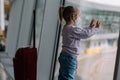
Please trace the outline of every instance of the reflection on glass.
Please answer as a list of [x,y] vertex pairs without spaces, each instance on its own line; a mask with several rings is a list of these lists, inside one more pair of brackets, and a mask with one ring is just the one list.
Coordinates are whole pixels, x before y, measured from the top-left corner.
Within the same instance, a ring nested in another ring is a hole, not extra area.
[[[83,6],[81,0],[66,0],[66,6],[71,5],[79,7],[79,8],[81,12],[81,17],[82,21],[81,23],[82,27],[87,26],[88,26],[90,20],[93,18],[100,21],[101,23],[101,27],[99,33],[90,38],[86,40],[81,40],[81,51],[79,56],[78,57],[78,67],[76,71],[75,80],[113,80],[114,69],[115,65],[115,61],[117,48],[117,44],[118,36],[120,28],[120,12],[116,11],[111,11],[97,8],[88,6],[90,4],[85,2]],[[54,80],[58,80],[57,79],[59,72],[59,64],[57,61],[56,67],[56,71],[54,75]],[[59,44],[58,57],[60,52],[61,51],[61,47],[62,43],[61,38]],[[103,5],[101,5],[99,6],[103,7]]]

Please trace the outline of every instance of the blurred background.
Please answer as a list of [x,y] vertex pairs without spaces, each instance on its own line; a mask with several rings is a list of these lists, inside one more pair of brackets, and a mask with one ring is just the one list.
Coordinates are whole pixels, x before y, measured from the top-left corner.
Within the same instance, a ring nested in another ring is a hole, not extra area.
[[9,21],[9,13],[11,5],[11,4],[13,0],[0,0],[0,52],[4,52],[5,50],[5,43],[6,39],[7,29]]

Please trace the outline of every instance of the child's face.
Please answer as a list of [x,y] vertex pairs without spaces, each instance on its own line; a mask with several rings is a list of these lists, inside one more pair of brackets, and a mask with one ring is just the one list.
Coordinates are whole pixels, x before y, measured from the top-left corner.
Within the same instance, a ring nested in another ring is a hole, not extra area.
[[77,14],[74,14],[72,20],[75,22],[77,19],[78,18],[80,17],[80,11],[78,11]]

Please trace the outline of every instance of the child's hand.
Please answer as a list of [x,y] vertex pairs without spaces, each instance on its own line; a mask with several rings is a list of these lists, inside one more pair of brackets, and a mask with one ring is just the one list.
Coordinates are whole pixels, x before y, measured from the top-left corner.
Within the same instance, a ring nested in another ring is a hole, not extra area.
[[93,28],[95,25],[95,20],[93,18],[90,23],[89,27]]
[[99,28],[100,26],[100,22],[98,20],[96,23],[96,26],[94,27]]

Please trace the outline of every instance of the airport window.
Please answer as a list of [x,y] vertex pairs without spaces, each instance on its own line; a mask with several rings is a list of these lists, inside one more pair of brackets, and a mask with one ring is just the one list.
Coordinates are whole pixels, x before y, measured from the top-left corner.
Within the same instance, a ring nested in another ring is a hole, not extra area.
[[[91,19],[93,18],[100,21],[101,23],[100,31],[93,37],[90,38],[86,40],[81,40],[81,51],[79,56],[78,57],[78,67],[75,74],[75,80],[113,80],[114,70],[116,57],[117,51],[117,43],[120,27],[120,12],[116,11],[112,11],[105,9],[107,10],[97,8],[90,6],[92,7],[88,7],[86,6],[90,3],[88,2],[85,6],[85,2],[84,5],[80,4],[82,0],[66,0],[66,2],[65,6],[70,5],[77,6],[81,11],[81,27],[88,26]],[[57,79],[59,72],[59,63],[57,60],[56,66],[56,70],[54,76],[54,80],[58,80]],[[62,37],[60,37],[59,46],[58,55],[58,57],[62,47]],[[100,5],[101,7],[104,5]]]
[[13,0],[0,0],[0,52],[4,52],[5,50],[6,40],[7,34],[6,36],[7,32],[7,29],[9,21],[9,16],[10,8],[12,1]]

